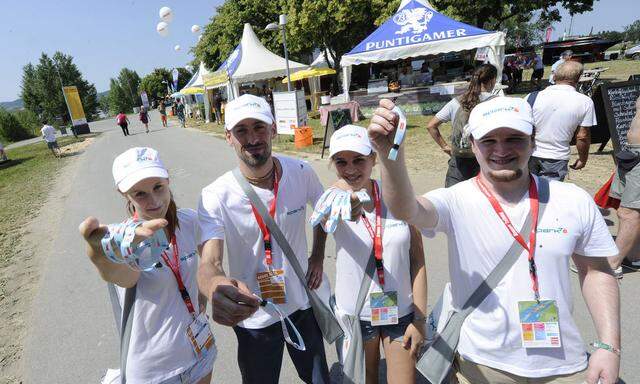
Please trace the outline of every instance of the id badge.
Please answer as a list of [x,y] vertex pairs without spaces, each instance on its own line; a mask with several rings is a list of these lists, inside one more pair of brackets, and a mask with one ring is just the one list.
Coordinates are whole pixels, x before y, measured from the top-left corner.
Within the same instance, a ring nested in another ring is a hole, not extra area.
[[261,293],[262,299],[269,301],[275,304],[286,304],[286,289],[283,269],[275,269],[264,272],[258,272],[256,277]]
[[370,294],[371,322],[372,326],[391,325],[398,324],[397,292],[393,291],[389,291],[387,292],[374,292]]
[[539,302],[535,301],[518,301],[518,310],[521,329],[522,344],[524,348],[557,348],[561,347],[561,342],[558,311],[557,305],[555,300],[540,300]]
[[187,336],[197,357],[201,357],[202,353],[213,348],[215,342],[205,313],[200,313],[189,325],[186,330]]

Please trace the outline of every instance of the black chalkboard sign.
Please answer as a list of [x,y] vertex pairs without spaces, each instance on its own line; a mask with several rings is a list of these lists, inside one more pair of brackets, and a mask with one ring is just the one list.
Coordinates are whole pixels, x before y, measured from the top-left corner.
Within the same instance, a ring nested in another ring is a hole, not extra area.
[[[327,137],[332,135],[335,131],[348,124],[352,124],[351,114],[349,109],[336,109],[329,112],[325,129],[323,141],[323,147],[322,151],[321,158],[323,158],[325,149],[329,147],[327,144]],[[328,132],[331,131],[331,133]]]
[[635,103],[640,95],[640,81],[625,81],[627,82],[610,83],[602,84],[598,89],[594,96],[594,100],[598,122],[598,127],[607,127],[612,140],[615,154],[616,153],[627,148],[627,133],[635,113]]

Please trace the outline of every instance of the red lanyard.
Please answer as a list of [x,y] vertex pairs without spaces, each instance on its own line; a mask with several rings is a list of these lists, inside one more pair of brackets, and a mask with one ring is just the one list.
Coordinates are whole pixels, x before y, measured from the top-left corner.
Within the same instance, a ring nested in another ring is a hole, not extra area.
[[375,233],[369,221],[366,217],[363,211],[362,218],[364,223],[373,241],[374,253],[377,274],[380,285],[383,287],[385,282],[384,281],[383,254],[382,233],[381,203],[379,190],[376,182],[372,181],[376,219],[376,226]]
[[177,282],[180,293],[185,303],[190,314],[195,317],[195,311],[189,294],[183,282],[181,275],[180,268],[180,264],[179,253],[175,235],[171,239],[172,248],[173,254],[173,264],[165,252],[162,253],[162,258],[173,273]]
[[539,291],[537,274],[535,260],[534,258],[539,206],[538,193],[534,178],[530,175],[529,197],[530,205],[530,213],[532,216],[532,225],[529,237],[529,244],[527,244],[522,236],[516,229],[511,222],[509,218],[494,195],[489,191],[478,175],[475,179],[476,183],[479,188],[487,198],[495,211],[503,222],[510,233],[522,246],[528,253],[529,270],[532,281],[532,287],[536,300],[539,301]]
[[[256,208],[251,203],[252,210],[254,214],[256,220],[260,228],[263,237],[263,241],[265,250],[265,258],[266,264],[270,266],[273,262],[272,255],[272,249],[270,237],[270,232]],[[277,172],[277,168],[274,168],[274,175],[273,189],[274,197],[270,205],[269,212],[270,216],[274,218],[276,210],[276,205],[279,185]],[[274,163],[274,167],[277,165]]]

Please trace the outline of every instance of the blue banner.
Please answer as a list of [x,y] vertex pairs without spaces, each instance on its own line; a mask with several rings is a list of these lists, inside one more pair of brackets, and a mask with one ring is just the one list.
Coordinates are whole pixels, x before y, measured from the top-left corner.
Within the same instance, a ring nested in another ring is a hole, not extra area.
[[397,47],[428,43],[429,42],[492,33],[488,31],[454,20],[416,1],[412,0],[402,8],[398,10],[396,14],[350,51],[347,55]]
[[222,69],[226,70],[228,76],[231,77],[238,67],[241,61],[242,57],[242,48],[240,43],[224,62],[219,66],[218,70]]

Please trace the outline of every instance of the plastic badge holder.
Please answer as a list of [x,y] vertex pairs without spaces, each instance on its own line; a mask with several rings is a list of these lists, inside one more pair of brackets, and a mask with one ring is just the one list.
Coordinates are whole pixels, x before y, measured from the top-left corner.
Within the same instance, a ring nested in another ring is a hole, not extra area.
[[120,224],[109,224],[109,229],[101,241],[102,247],[105,254],[110,261],[119,264],[126,264],[134,270],[143,271],[148,271],[154,268],[159,261],[162,253],[170,246],[163,230],[156,231],[152,237],[146,239],[138,244],[132,244],[135,234],[135,229],[144,222],[130,219],[125,222]]
[[[313,212],[308,222],[313,226],[320,224],[323,218],[327,216],[327,220],[324,226],[325,232],[332,233],[336,230],[339,220],[351,220],[351,194],[354,193],[350,190],[346,191],[338,188],[332,187],[325,191],[322,196],[318,199]],[[362,203],[370,202],[370,198],[365,189],[355,192],[355,194]]]
[[397,129],[394,138],[394,143],[392,148],[389,153],[388,158],[394,162],[397,158],[399,148],[403,141],[405,136],[406,130],[406,117],[401,109],[397,106],[391,110],[398,115],[399,121]]

